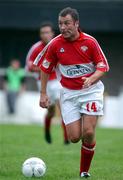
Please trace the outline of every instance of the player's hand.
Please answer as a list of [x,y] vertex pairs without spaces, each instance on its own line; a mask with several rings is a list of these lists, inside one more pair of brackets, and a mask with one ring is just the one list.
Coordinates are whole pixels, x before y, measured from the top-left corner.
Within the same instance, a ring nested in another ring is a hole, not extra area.
[[40,99],[39,103],[40,107],[44,108],[48,108],[50,105],[50,101],[48,96],[46,95],[48,94],[45,94],[41,93],[40,98]]
[[91,86],[93,82],[92,81],[91,77],[82,77],[83,82],[84,80],[83,84],[83,88],[87,88]]

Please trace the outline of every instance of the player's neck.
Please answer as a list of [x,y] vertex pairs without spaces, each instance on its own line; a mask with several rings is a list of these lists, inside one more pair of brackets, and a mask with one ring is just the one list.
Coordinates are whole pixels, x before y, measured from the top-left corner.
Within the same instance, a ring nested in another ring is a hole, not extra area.
[[45,46],[49,43],[47,43],[43,41],[41,41],[44,46]]
[[41,42],[45,45],[46,45],[51,41],[49,40],[50,41],[45,41],[41,40]]
[[77,31],[75,35],[73,35],[70,39],[69,37],[68,41],[74,41],[78,39],[80,35],[79,31]]

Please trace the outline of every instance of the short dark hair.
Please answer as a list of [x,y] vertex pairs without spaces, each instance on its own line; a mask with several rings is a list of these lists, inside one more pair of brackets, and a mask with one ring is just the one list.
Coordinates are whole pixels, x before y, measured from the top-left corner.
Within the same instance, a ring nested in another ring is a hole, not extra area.
[[41,29],[45,27],[50,27],[53,32],[54,30],[54,28],[52,23],[48,21],[41,23],[40,28]]
[[64,9],[60,11],[59,16],[64,17],[67,15],[71,15],[71,16],[75,21],[79,21],[79,14],[77,10],[70,7],[66,7],[68,8],[64,8]]

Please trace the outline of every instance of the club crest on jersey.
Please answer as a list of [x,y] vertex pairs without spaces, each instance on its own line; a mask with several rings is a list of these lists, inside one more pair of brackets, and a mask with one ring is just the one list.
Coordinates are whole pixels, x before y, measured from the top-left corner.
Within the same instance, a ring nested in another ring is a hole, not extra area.
[[88,47],[86,46],[81,46],[81,49],[84,53],[87,49],[88,51]]
[[62,53],[65,52],[64,48],[60,48],[60,52]]
[[47,69],[49,68],[50,64],[49,60],[48,62],[47,59],[44,59],[42,63],[42,66]]
[[99,62],[97,65],[97,68],[105,68],[106,66],[103,62]]

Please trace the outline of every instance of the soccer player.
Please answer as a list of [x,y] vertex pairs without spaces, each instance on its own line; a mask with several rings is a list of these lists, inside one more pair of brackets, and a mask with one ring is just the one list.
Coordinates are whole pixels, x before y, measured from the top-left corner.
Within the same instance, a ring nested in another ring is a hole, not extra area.
[[[38,54],[39,54],[50,40],[54,37],[54,33],[52,24],[49,22],[43,22],[40,28],[40,36],[41,40],[33,45],[29,51],[27,55],[26,62],[26,68],[27,70],[32,72],[35,73],[36,77],[37,77],[37,81],[39,89],[40,89],[40,68],[36,67],[38,66],[33,65],[33,63]],[[55,104],[56,102],[59,107],[58,99],[60,98],[60,91],[61,87],[59,82],[58,81],[56,77],[55,71],[52,71],[48,80],[48,94],[51,99],[51,104],[48,109],[48,112],[45,118],[45,138],[48,143],[51,143],[52,141],[50,132],[51,120],[53,117],[55,113]],[[62,122],[63,131],[64,137],[64,142],[65,144],[69,144],[68,138],[67,137],[66,128],[63,121]]]
[[68,8],[62,10],[59,14],[58,21],[61,34],[53,40],[49,44],[44,57],[42,63],[40,63],[41,59],[39,58],[36,63],[42,69],[41,75],[41,79],[42,85],[40,97],[40,106],[44,108],[48,107],[50,100],[46,92],[47,81],[50,73],[51,73],[53,68],[57,69],[61,75],[60,80],[62,87],[60,102],[62,115],[64,121],[66,125],[68,135],[71,142],[76,143],[81,140],[82,144],[81,150],[80,165],[80,176],[85,178],[90,177],[89,170],[91,162],[93,157],[96,144],[95,131],[96,126],[99,115],[103,115],[103,96],[104,86],[100,79],[109,69],[109,67],[105,56],[101,48],[95,38],[85,33],[80,31],[79,26],[79,15],[76,9]]

